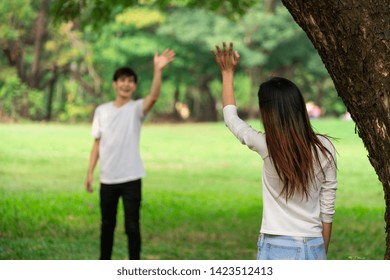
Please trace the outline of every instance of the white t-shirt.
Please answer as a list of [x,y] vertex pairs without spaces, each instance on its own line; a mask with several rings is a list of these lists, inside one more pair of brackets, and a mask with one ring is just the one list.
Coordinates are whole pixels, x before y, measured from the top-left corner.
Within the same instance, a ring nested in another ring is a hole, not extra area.
[[117,109],[112,101],[101,105],[96,108],[92,125],[92,136],[96,139],[100,139],[99,153],[100,167],[100,182],[107,184],[113,184],[136,180],[145,176],[145,171],[141,159],[139,147],[141,126],[144,118],[143,109],[143,98],[136,101],[132,100]]
[[323,145],[330,151],[334,159],[334,162],[330,161],[320,152],[319,153],[321,164],[325,173],[324,179],[319,166],[315,166],[315,181],[310,187],[310,196],[307,201],[301,194],[297,193],[286,201],[285,196],[281,195],[283,185],[268,154],[268,150],[266,142],[265,134],[255,130],[237,116],[237,107],[233,105],[227,105],[223,110],[225,123],[234,135],[239,139],[241,143],[246,145],[260,155],[264,161],[262,175],[263,213],[261,229],[261,233],[277,235],[312,237],[322,237],[322,222],[329,223],[333,222],[333,217],[335,210],[334,206],[337,186],[336,169],[335,165],[336,157],[335,149],[329,139],[321,136],[318,136]]

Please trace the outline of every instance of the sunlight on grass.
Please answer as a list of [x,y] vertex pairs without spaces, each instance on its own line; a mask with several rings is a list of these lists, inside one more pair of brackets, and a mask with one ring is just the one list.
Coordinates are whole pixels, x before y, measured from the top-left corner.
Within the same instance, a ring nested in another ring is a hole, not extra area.
[[[141,143],[141,152],[147,172],[143,185],[142,223],[143,259],[255,259],[257,237],[261,220],[261,171],[262,163],[258,155],[239,143],[222,123],[188,124],[147,124],[142,128]],[[89,125],[32,124],[0,124],[0,255],[0,259],[94,259],[98,258],[99,234],[98,172],[95,172],[94,192],[91,196],[85,192],[83,184],[92,144]],[[369,161],[363,143],[354,132],[354,123],[337,120],[317,120],[312,122],[319,132],[338,138],[334,143],[338,152],[339,185],[337,195],[335,220],[329,259],[383,259],[385,246],[383,190]],[[120,204],[113,259],[127,259],[126,240],[123,228],[122,208]],[[259,121],[252,121],[254,128],[260,128]]]

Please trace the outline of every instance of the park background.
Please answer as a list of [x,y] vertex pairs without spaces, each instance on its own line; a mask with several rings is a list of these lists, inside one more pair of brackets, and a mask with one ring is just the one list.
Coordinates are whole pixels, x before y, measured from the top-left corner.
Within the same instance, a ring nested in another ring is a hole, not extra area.
[[[67,20],[56,12],[57,6],[50,1],[17,0],[0,3],[0,44],[2,48],[0,66],[0,259],[97,259],[99,243],[98,172],[95,172],[95,192],[91,195],[86,193],[83,186],[91,148],[90,123],[95,106],[115,98],[111,87],[112,73],[118,66],[132,66],[140,76],[136,98],[147,95],[152,76],[152,58],[154,53],[168,47],[177,51],[176,59],[165,71],[161,97],[142,128],[141,152],[148,175],[144,181],[142,213],[143,259],[254,259],[256,254],[256,242],[261,220],[261,160],[257,155],[241,145],[229,132],[221,121],[221,80],[210,50],[216,43],[233,41],[242,58],[237,73],[235,89],[240,115],[258,129],[262,127],[258,119],[257,92],[260,82],[274,75],[288,77],[299,86],[306,99],[321,108],[321,117],[312,120],[316,131],[333,136],[338,155],[339,183],[333,234],[329,259],[383,259],[385,244],[383,191],[352,121],[345,119],[346,111],[320,58],[309,40],[279,1],[261,1],[242,11],[228,5],[230,1],[217,10],[187,5],[188,1],[143,1],[128,8],[117,5],[107,13],[88,15],[88,6],[79,20]],[[127,255],[122,213],[120,208],[117,226],[114,259],[125,259]]]

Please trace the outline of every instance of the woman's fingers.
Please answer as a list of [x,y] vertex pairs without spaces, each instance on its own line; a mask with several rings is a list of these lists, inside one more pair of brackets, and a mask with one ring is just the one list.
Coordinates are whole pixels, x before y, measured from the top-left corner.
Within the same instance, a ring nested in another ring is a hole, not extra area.
[[222,45],[222,49],[217,45],[215,46],[216,50],[217,51],[213,51],[212,49],[212,53],[216,56],[217,55],[233,55],[233,44],[234,43],[230,42],[228,50],[227,47],[226,42],[223,42]]
[[238,62],[240,60],[240,56],[238,52],[239,51],[235,51],[234,53],[235,57],[235,60]]
[[235,69],[240,60],[240,56],[238,52],[233,50],[233,42],[230,42],[228,47],[225,41],[224,43],[223,41],[222,46],[218,45],[215,46],[215,49],[212,49],[211,52],[214,55],[215,59],[221,70],[224,69],[224,70]]
[[233,44],[234,43],[230,42],[229,49],[229,55],[232,55],[233,53]]

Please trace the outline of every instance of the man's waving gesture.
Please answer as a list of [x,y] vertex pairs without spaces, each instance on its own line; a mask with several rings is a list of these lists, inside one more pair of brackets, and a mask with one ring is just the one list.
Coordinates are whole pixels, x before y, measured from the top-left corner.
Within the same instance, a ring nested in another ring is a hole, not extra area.
[[174,60],[175,55],[175,51],[166,48],[160,56],[157,51],[155,54],[153,59],[154,65],[154,72],[153,79],[149,95],[145,97],[144,102],[143,108],[144,114],[147,114],[152,108],[159,97],[160,93],[162,76],[162,69],[167,65]]

